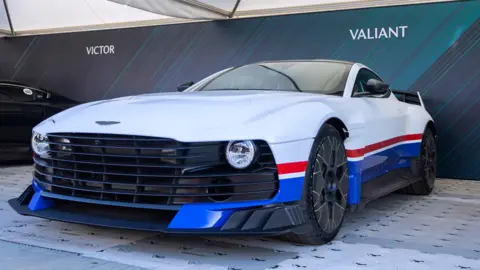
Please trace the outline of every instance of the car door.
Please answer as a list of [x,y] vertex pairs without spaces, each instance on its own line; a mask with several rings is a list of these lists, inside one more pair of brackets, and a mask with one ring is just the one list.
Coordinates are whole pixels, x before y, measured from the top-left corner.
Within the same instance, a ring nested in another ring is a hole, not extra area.
[[390,91],[384,94],[374,94],[366,93],[365,86],[369,79],[375,79],[383,82],[381,78],[367,68],[361,68],[358,73],[352,94],[352,98],[359,104],[358,108],[362,108],[365,123],[365,136],[364,140],[365,144],[364,154],[364,158],[362,166],[362,177],[363,181],[367,181],[391,170],[398,168],[401,155],[396,147],[403,139],[406,134],[407,108],[400,102],[396,98]]
[[0,139],[2,143],[7,144],[5,147],[23,145],[29,146],[32,128],[44,119],[44,115],[43,105],[35,103],[34,96],[32,91],[19,85],[4,83],[0,83],[0,92],[2,99],[1,110],[2,132]]

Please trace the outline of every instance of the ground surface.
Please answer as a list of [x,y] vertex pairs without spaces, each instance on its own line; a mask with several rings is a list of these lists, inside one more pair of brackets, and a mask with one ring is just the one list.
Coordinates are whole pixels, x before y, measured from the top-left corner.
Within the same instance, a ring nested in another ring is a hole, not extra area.
[[246,270],[267,269],[382,269],[436,269],[480,269],[480,182],[444,180],[438,180],[433,195],[426,197],[418,197],[393,194],[374,202],[361,212],[348,215],[343,228],[335,241],[328,245],[316,247],[295,245],[274,239],[237,237],[233,238],[170,237],[141,232],[107,229],[49,221],[17,215],[7,204],[8,199],[18,196],[31,181],[31,168],[26,166],[0,168],[0,269],[6,270],[13,269],[67,269],[71,270],[82,269],[193,269],[197,270],[212,269],[242,269]]

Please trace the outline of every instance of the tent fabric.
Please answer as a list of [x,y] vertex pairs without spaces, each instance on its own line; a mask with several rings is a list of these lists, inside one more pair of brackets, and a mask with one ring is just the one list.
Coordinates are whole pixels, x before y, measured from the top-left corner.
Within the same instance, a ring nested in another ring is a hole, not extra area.
[[4,2],[0,2],[0,35],[4,35],[7,34],[11,32],[10,24],[8,16],[6,7]]
[[164,14],[173,17],[193,19],[220,19],[225,18],[225,14],[223,13],[224,9],[219,9],[214,6],[207,6],[200,2],[193,4],[186,2],[175,0],[164,0],[160,1],[154,0],[142,0],[138,1],[124,0],[110,0],[110,2],[114,2],[122,5],[131,7],[145,11],[150,12],[157,14]]
[[[273,0],[108,0],[110,1],[151,12],[164,15],[182,18],[197,19],[216,19],[230,17],[236,18],[258,16],[286,14],[309,12],[339,10],[357,8],[363,8],[413,4],[437,2],[447,2],[452,0],[371,0]],[[207,16],[204,11],[197,12],[202,9],[210,11],[212,16]],[[184,12],[185,8],[194,12]]]
[[129,27],[178,23],[197,21],[226,19],[298,13],[326,11],[357,8],[439,2],[455,1],[453,0],[349,0],[221,0],[41,0],[0,0],[0,34],[20,35],[43,34]]
[[287,0],[262,1],[254,0],[241,0],[239,7],[235,14],[236,18],[247,17],[291,14],[296,13],[317,12],[341,10],[380,7],[431,3],[446,2],[451,2],[456,0],[372,0],[330,0],[326,1],[310,0],[297,0],[293,1]]
[[[0,0],[6,2],[10,16],[12,25],[16,35],[29,34],[54,33],[58,32],[88,30],[95,29],[116,28],[124,26],[131,26],[140,25],[145,22],[150,22],[147,24],[160,24],[172,21],[176,22],[176,18],[153,13],[130,7],[121,5],[105,0],[44,0],[40,1],[36,0]],[[0,12],[0,22],[5,21],[5,16]],[[2,23],[0,29],[5,30],[5,23]]]

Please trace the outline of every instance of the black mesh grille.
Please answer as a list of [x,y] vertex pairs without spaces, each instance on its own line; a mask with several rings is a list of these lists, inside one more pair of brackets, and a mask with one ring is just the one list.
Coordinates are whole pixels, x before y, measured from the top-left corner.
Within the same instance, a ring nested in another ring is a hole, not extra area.
[[255,141],[260,153],[255,165],[245,170],[236,170],[230,167],[224,157],[226,142],[182,143],[174,140],[154,137],[101,134],[69,133],[48,134],[51,152],[49,157],[35,156],[35,177],[50,193],[83,198],[132,203],[155,204],[180,204],[196,202],[225,202],[259,200],[272,198],[278,190],[278,176],[273,156],[267,144],[261,141]]

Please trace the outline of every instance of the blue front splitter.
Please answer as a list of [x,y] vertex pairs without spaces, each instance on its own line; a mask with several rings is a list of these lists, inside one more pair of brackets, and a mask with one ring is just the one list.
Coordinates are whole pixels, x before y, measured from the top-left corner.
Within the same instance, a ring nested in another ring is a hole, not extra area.
[[[275,197],[269,200],[226,203],[207,203],[187,204],[180,206],[158,206],[130,204],[130,206],[113,202],[92,200],[59,195],[50,193],[42,189],[40,185],[34,180],[29,188],[20,197],[9,201],[10,205],[20,214],[68,222],[110,227],[166,232],[209,233],[226,233],[270,234],[283,233],[306,222],[305,221],[300,206],[295,203],[301,199],[302,194],[304,177],[280,180],[279,190]],[[127,208],[134,213],[136,211],[141,212],[150,211],[157,214],[163,211],[172,218],[151,222],[121,217],[117,218],[108,217],[91,212],[102,207],[106,209],[103,213],[116,206],[116,212]],[[80,212],[78,206],[84,207],[87,211]],[[65,206],[72,205],[70,209]]]

